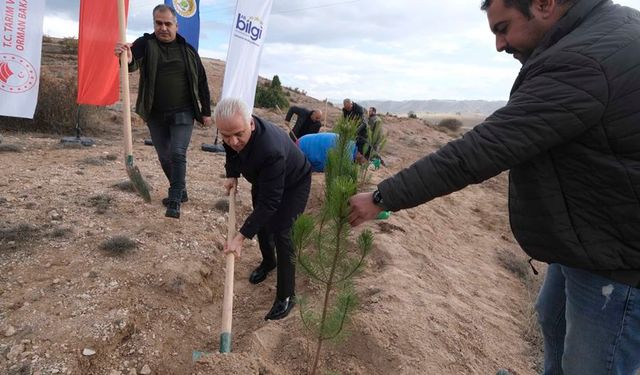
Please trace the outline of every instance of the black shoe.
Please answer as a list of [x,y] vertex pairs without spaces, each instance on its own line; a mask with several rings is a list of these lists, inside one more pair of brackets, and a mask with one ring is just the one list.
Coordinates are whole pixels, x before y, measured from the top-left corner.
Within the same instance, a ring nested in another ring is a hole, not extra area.
[[274,269],[277,266],[271,266],[263,262],[261,262],[259,266],[252,272],[249,278],[250,283],[255,284],[257,284],[265,280],[270,271]]
[[180,202],[176,201],[169,201],[166,211],[165,216],[179,219],[180,217]]
[[[181,198],[181,203],[185,203],[186,202],[189,200],[188,195],[186,190],[183,190]],[[165,197],[167,198],[163,198],[162,201],[163,206],[167,207],[170,200],[169,197]]]
[[291,296],[286,298],[282,300],[276,299],[271,309],[265,317],[265,320],[278,320],[283,318],[287,316],[295,305],[295,296]]

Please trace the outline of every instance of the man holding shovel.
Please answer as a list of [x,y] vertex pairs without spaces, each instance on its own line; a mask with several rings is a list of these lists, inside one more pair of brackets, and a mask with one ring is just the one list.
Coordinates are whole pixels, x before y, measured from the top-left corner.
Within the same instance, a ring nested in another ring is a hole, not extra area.
[[322,125],[321,121],[323,114],[321,110],[310,110],[306,108],[297,106],[291,106],[286,114],[285,121],[289,128],[289,124],[293,115],[297,114],[297,119],[293,128],[290,134],[291,139],[295,141],[305,135],[318,133]]
[[247,218],[237,234],[225,247],[225,252],[232,252],[240,256],[244,240],[257,235],[263,259],[259,266],[250,274],[249,281],[253,284],[257,284],[265,280],[269,272],[277,267],[277,295],[272,307],[265,317],[265,320],[277,320],[287,316],[295,304],[295,255],[291,235],[291,228],[294,221],[305,209],[311,186],[311,167],[306,157],[282,129],[251,114],[247,106],[242,100],[234,98],[224,98],[215,108],[214,118],[226,151],[226,180],[224,186],[229,191],[236,188],[238,176],[243,175],[252,185],[251,192],[252,196],[253,210]]
[[209,127],[211,122],[210,96],[206,74],[200,58],[196,50],[177,33],[178,28],[176,10],[161,3],[153,9],[154,30],[152,34],[145,34],[132,43],[116,43],[114,52],[118,56],[126,50],[130,71],[140,70],[139,90],[135,109],[137,114],[146,121],[163,171],[170,183],[168,195],[162,202],[167,207],[165,217],[180,218],[180,204],[188,200],[186,188],[186,154],[194,124],[194,119]]

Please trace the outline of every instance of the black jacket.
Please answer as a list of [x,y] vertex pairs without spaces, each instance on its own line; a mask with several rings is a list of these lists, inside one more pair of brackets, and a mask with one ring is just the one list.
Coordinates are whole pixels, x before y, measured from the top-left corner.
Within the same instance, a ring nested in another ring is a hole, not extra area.
[[311,178],[311,166],[301,150],[292,142],[284,131],[276,126],[253,115],[255,127],[250,139],[244,148],[238,153],[225,144],[226,156],[225,168],[227,177],[238,177],[242,174],[252,185],[252,195],[257,197],[252,213],[248,217],[239,231],[246,237],[251,238],[263,227],[282,204],[287,204],[281,200],[285,190],[296,187],[302,182]]
[[352,105],[351,110],[347,111],[344,107],[342,110],[343,114],[343,117],[348,118],[352,120],[358,120],[358,123],[363,122],[364,122],[364,111],[363,107],[352,101]]
[[379,184],[385,206],[393,210],[411,207],[492,177],[510,168],[509,208],[512,231],[522,248],[535,259],[590,270],[640,270],[640,12],[614,4],[609,0],[581,0],[575,4],[547,35],[523,66],[514,84],[508,103],[462,137]]
[[[154,34],[146,34],[135,40],[131,48],[133,58],[127,69],[131,72],[140,69],[138,92],[135,111],[146,121],[150,115],[155,93],[155,81],[157,77],[157,64],[159,53],[158,42]],[[202,116],[211,116],[211,107],[210,94],[206,74],[200,58],[196,50],[181,36],[177,33],[176,38],[179,45],[183,46],[182,50],[188,73],[187,77],[189,81],[195,119],[202,123]]]
[[321,121],[313,121],[311,118],[311,114],[315,111],[301,107],[294,106],[290,107],[284,121],[290,121],[293,115],[296,114],[297,116],[296,122],[292,130],[292,132],[297,139],[307,134],[313,134],[317,133],[320,129],[321,125]]

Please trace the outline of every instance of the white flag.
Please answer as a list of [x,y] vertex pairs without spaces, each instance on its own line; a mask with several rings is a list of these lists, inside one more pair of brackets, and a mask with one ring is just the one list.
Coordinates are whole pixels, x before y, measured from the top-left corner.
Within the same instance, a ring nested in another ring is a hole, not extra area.
[[238,0],[234,16],[227,57],[222,92],[222,98],[235,97],[243,99],[249,107],[253,109],[258,74],[259,62],[266,33],[273,0]]
[[2,27],[0,27],[0,115],[5,116],[33,118],[37,102],[39,85],[43,26],[43,17],[45,9],[45,0],[30,1],[26,0],[0,0]]

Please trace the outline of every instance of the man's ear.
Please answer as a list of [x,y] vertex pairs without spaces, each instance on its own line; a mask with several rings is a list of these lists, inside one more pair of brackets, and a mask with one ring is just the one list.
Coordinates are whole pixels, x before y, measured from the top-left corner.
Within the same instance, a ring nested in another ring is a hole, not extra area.
[[534,15],[537,15],[543,19],[547,19],[552,16],[556,12],[558,5],[557,0],[532,0],[532,11]]

